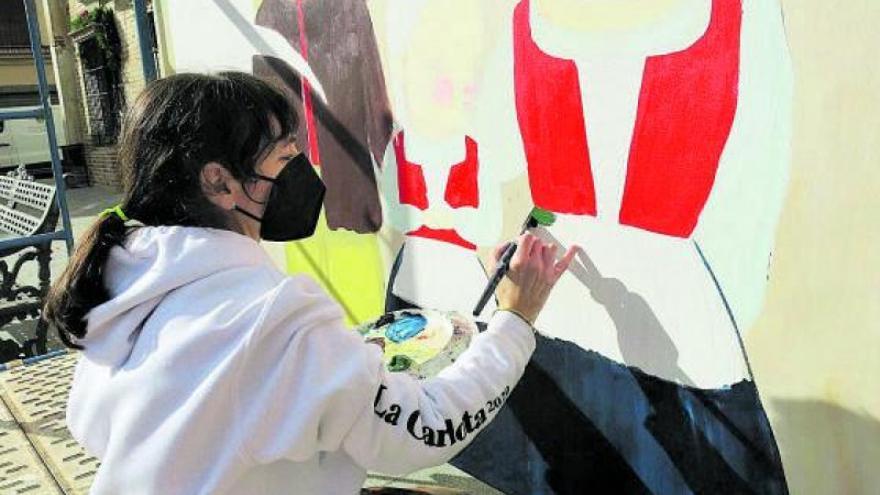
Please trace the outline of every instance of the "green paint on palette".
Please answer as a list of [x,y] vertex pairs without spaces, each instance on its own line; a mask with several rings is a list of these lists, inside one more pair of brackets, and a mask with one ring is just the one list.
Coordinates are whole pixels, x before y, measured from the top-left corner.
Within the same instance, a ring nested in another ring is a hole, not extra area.
[[389,371],[394,372],[400,372],[408,370],[413,364],[413,360],[407,356],[403,355],[394,355],[389,362],[387,367]]

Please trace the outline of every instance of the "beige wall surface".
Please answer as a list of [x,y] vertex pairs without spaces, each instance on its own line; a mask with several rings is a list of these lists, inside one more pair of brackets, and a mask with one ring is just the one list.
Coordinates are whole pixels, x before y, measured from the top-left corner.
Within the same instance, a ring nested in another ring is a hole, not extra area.
[[[33,61],[30,57],[18,56],[0,59],[0,86],[15,85],[34,85],[38,83]],[[41,2],[35,2],[40,30],[41,41],[43,45],[50,45],[52,41],[51,35],[43,6]],[[54,76],[51,64],[51,57],[47,55],[45,66],[47,79],[49,84],[54,84]]]
[[786,28],[795,73],[794,126],[791,175],[787,200],[779,224],[764,311],[746,341],[760,390],[781,449],[792,494],[877,493],[880,477],[876,465],[880,457],[880,167],[880,64],[877,52],[880,42],[880,3],[875,0],[783,0]]
[[[32,59],[18,59],[10,60],[0,60],[0,86],[29,85],[37,85],[37,80],[36,71]],[[46,76],[49,84],[54,84],[54,76],[51,64],[47,61],[44,65],[46,70]]]

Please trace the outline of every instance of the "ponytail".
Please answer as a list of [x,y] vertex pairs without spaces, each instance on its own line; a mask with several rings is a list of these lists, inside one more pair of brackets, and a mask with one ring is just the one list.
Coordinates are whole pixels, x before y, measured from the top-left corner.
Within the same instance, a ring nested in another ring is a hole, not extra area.
[[57,329],[60,340],[67,346],[76,349],[83,349],[76,341],[86,336],[86,322],[85,317],[92,308],[108,301],[110,297],[103,280],[104,267],[111,249],[123,243],[128,229],[121,217],[113,214],[103,214],[98,220],[84,235],[65,269],[57,281],[53,283],[48,293],[42,317]]

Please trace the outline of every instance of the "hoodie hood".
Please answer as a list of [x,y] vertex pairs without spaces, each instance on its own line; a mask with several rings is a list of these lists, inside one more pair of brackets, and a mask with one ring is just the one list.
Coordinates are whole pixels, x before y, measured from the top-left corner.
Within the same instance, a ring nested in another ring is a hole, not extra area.
[[143,324],[166,294],[190,283],[219,272],[240,267],[271,264],[271,259],[254,239],[231,231],[198,227],[161,226],[136,228],[127,238],[124,245],[112,248],[104,268],[104,283],[110,295],[108,301],[92,309],[87,316],[87,334],[78,342],[84,346],[84,354],[95,363],[114,367],[122,364],[130,355]]

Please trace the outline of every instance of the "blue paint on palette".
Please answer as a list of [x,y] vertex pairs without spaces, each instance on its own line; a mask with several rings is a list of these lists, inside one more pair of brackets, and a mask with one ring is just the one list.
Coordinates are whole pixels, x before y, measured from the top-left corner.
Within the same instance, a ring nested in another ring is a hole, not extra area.
[[420,315],[406,315],[391,324],[386,331],[385,336],[394,343],[399,343],[409,339],[417,335],[423,331],[427,323],[426,318]]

